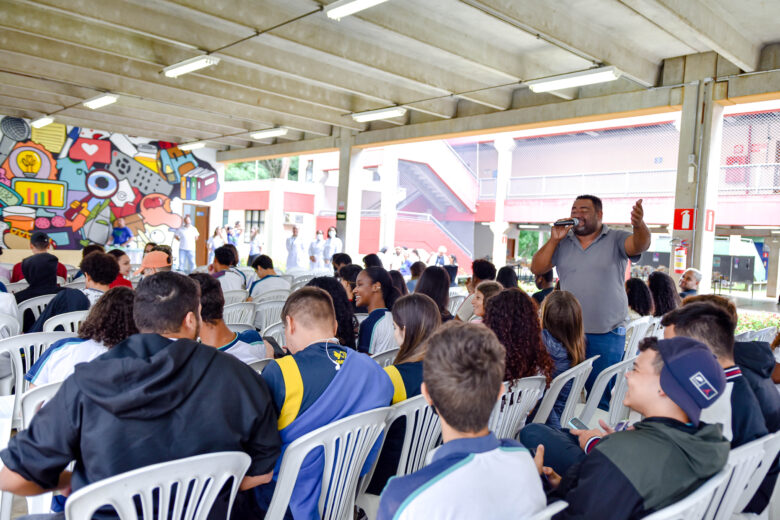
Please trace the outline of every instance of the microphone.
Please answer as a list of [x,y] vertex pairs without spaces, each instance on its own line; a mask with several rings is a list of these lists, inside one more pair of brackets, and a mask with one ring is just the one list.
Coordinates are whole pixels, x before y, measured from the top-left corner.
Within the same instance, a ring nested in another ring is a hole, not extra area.
[[566,219],[560,219],[553,223],[553,226],[574,226],[578,225],[579,221],[579,219],[575,218],[568,218]]

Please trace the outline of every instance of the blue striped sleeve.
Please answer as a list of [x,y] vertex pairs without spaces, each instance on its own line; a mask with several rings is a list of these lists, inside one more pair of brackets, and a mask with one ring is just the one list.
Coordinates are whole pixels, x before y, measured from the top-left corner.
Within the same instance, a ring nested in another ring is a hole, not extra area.
[[47,349],[43,353],[23,377],[30,383],[35,383],[35,380],[44,366],[50,359],[50,357],[54,352],[66,347],[71,344],[78,344],[84,342],[85,340],[81,338],[64,338],[55,342]]

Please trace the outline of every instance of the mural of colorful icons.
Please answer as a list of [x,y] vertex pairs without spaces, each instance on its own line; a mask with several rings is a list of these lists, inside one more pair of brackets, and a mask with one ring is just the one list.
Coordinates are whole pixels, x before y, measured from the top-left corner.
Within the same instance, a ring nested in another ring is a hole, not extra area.
[[32,128],[26,119],[4,116],[0,121],[0,245],[9,248],[26,248],[30,234],[36,230],[47,231],[57,249],[79,249],[90,243],[106,244],[110,238],[114,220],[121,217],[136,236],[134,246],[140,248],[147,241],[170,242],[173,236],[168,229],[181,226],[181,217],[171,212],[171,200],[176,199],[206,202],[214,200],[219,192],[218,174],[214,165],[189,151],[180,150],[175,144],[53,123],[41,128]]

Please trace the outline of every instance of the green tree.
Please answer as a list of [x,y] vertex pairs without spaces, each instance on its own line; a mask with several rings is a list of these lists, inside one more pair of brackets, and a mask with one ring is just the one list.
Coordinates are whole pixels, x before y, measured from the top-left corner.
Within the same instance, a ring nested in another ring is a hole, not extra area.
[[517,256],[524,258],[530,258],[538,251],[539,235],[540,231],[520,230],[518,235],[517,244]]
[[225,180],[228,181],[254,180],[256,178],[255,169],[255,161],[251,161],[249,162],[244,162],[228,164],[225,170]]

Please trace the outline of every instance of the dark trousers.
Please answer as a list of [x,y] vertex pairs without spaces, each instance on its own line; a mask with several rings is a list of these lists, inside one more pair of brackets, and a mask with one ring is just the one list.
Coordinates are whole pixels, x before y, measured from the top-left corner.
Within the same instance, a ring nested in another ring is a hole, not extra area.
[[550,467],[562,477],[569,468],[583,459],[586,455],[579,445],[578,438],[564,430],[559,430],[543,424],[532,423],[524,427],[520,432],[520,439],[522,444],[534,454],[540,444],[544,446],[544,465]]

